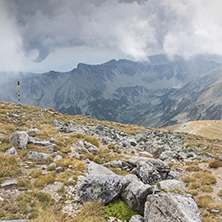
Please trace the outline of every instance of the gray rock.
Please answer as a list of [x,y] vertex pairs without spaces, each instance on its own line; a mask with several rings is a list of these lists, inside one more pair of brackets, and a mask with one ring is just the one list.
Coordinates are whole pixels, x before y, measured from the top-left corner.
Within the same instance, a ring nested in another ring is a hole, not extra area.
[[140,154],[138,155],[143,156],[148,156],[152,157],[154,156],[150,153],[146,151],[142,151],[138,153]]
[[144,222],[144,218],[140,215],[135,215],[131,217],[129,221],[130,222]]
[[58,161],[63,159],[64,158],[60,155],[56,155],[54,158],[54,161]]
[[5,180],[5,181],[1,183],[1,187],[4,187],[13,185],[17,185],[18,181],[15,179],[7,179],[9,180]]
[[175,170],[171,171],[170,171],[167,177],[167,179],[177,179],[177,180],[181,178],[182,177],[181,173]]
[[158,185],[159,189],[163,190],[167,192],[174,190],[178,190],[176,189],[186,192],[187,190],[183,184],[183,183],[177,180],[173,179],[171,180],[164,180],[159,182]]
[[49,141],[42,141],[38,139],[37,139],[34,137],[28,137],[28,143],[32,143],[40,146],[47,146],[51,144]]
[[58,173],[63,172],[65,170],[60,166],[58,167],[54,170]]
[[132,210],[139,211],[142,215],[144,211],[144,207],[146,200],[146,198],[148,194],[152,194],[152,187],[149,185],[142,182],[134,175],[128,175],[124,177],[127,178],[130,182],[128,186],[126,187],[121,195],[122,199],[129,205]]
[[118,160],[115,160],[104,164],[104,166],[109,167],[117,168],[121,168],[122,166],[122,161]]
[[99,148],[90,143],[86,141],[84,141],[84,144],[89,151],[94,152],[98,152],[99,150]]
[[40,130],[36,128],[32,129],[28,129],[26,132],[29,134],[36,134],[40,133]]
[[87,168],[88,170],[89,175],[97,174],[98,176],[98,174],[101,175],[117,175],[114,172],[103,166],[95,163],[94,162],[90,162],[90,163]]
[[50,154],[36,152],[34,151],[29,151],[27,154],[28,159],[35,160],[42,160],[40,159],[44,160],[47,160],[50,156]]
[[167,160],[172,158],[176,158],[178,156],[175,152],[169,151],[165,151],[161,153],[159,157],[161,160]]
[[55,120],[52,121],[51,124],[53,127],[59,127],[63,124],[61,123],[55,119]]
[[18,154],[15,148],[13,147],[9,148],[11,149],[6,150],[4,154],[5,156],[10,155],[18,156]]
[[44,148],[49,152],[53,152],[54,150],[54,145],[50,145]]
[[78,188],[80,199],[83,203],[90,201],[101,201],[101,203],[105,205],[118,198],[122,192],[123,190],[129,183],[125,178],[117,175],[89,175],[84,181]]
[[49,142],[50,140],[50,143],[55,143],[53,144],[57,143],[57,140],[53,138],[50,138]]
[[12,133],[12,135],[10,137],[9,141],[15,148],[22,149],[22,150],[26,149],[26,146],[28,142],[28,134],[24,131],[17,131],[19,132]]
[[182,195],[175,193],[170,193],[166,194],[160,193],[161,194],[148,195],[147,198],[147,202],[145,203],[144,218],[144,222],[178,222],[201,222],[198,212],[198,208],[191,195]]

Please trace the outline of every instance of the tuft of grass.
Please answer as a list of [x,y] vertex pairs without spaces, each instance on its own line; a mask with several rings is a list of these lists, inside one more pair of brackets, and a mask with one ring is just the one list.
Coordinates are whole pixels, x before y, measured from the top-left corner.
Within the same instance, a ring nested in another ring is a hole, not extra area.
[[194,190],[196,189],[192,190],[189,190],[189,193],[194,196],[197,196],[199,194],[198,190]]
[[201,187],[201,183],[197,182],[195,182],[190,184],[189,185],[189,189],[197,189]]
[[184,183],[196,182],[196,179],[194,177],[188,176],[184,176],[182,179]]
[[35,169],[31,171],[30,176],[33,178],[37,178],[42,175],[42,171],[39,169]]
[[212,175],[206,175],[202,178],[201,179],[201,184],[204,185],[216,184],[217,180],[215,179],[217,178]]
[[111,167],[108,167],[108,169],[109,169],[118,175],[124,176],[129,174],[130,173],[124,170],[119,170],[115,168]]
[[112,216],[124,221],[129,221],[132,216],[140,213],[133,211],[130,208],[124,201],[120,200],[116,200],[112,202],[103,208],[105,212],[106,218],[112,217]]
[[34,183],[34,186],[39,188],[43,188],[43,187],[47,186],[47,185],[55,182],[55,174],[46,174],[48,175],[43,175],[37,178]]
[[88,142],[92,144],[97,147],[99,147],[99,143],[98,140],[94,137],[89,136],[85,136],[84,139]]
[[205,185],[201,187],[201,190],[204,192],[208,193],[212,193],[213,192],[213,188],[211,186]]
[[18,184],[17,184],[19,188],[19,190],[25,190],[26,191],[32,188],[32,187],[29,180],[27,179],[19,179],[18,182]]
[[79,160],[76,160],[74,161],[72,166],[74,167],[72,168],[78,171],[85,171],[86,170],[86,166],[85,163]]
[[84,204],[80,210],[80,211],[72,221],[73,222],[106,222],[105,217],[105,215],[100,203],[94,202],[89,202],[85,204]]
[[197,172],[201,170],[200,167],[192,165],[187,167],[186,166],[186,171],[191,172]]
[[44,209],[46,210],[41,211],[41,212],[36,219],[33,219],[29,221],[31,222],[62,222],[62,219],[57,217],[53,211],[49,208]]
[[21,173],[21,169],[18,162],[16,158],[12,156],[4,156],[1,152],[0,155],[0,177],[6,177],[18,175]]
[[216,194],[220,197],[222,197],[222,190],[219,190],[220,191]]
[[213,160],[215,161],[210,162],[208,166],[211,168],[217,168],[222,167],[222,161],[218,160]]
[[212,204],[213,199],[211,195],[207,194],[205,195],[201,195],[196,197],[195,200],[198,206],[202,208],[208,207],[211,202]]

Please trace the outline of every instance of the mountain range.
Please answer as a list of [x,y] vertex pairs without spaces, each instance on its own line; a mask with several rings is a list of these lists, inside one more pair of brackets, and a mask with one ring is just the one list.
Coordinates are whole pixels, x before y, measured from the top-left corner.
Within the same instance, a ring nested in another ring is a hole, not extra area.
[[17,102],[17,80],[20,81],[21,102],[28,105],[47,108],[51,107],[60,112],[71,114],[81,114],[102,120],[115,121],[123,123],[137,124],[152,127],[161,127],[187,121],[213,119],[218,120],[222,119],[222,57],[215,55],[197,55],[187,59],[176,55],[172,61],[165,55],[162,54],[149,57],[149,61],[143,61],[137,62],[126,60],[112,60],[106,63],[99,65],[89,65],[80,63],[76,68],[68,72],[58,72],[52,71],[43,74],[23,73],[0,73],[0,101]]

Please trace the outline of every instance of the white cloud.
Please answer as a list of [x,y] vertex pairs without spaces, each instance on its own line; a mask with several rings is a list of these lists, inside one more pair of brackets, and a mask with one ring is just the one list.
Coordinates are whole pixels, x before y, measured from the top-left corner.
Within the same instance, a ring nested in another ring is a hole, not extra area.
[[69,0],[40,0],[36,1],[22,0],[19,1],[15,0],[8,1],[0,0],[0,12],[2,32],[0,39],[3,46],[0,50],[0,72],[7,69],[14,70],[44,70],[55,69],[61,67],[66,71],[70,66],[73,61],[73,66],[79,62],[87,62],[96,63],[105,59],[120,58],[129,58],[137,60],[142,59],[146,59],[148,55],[159,53],[166,53],[171,56],[178,54],[188,57],[194,54],[201,53],[211,53],[222,54],[222,15],[220,11],[222,6],[222,2],[219,0],[208,1],[210,0],[140,0]]

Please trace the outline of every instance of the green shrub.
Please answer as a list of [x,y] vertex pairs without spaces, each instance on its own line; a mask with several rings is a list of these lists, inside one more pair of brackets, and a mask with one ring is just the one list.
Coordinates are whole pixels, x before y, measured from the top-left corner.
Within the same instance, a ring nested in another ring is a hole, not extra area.
[[120,200],[116,200],[112,202],[103,208],[105,212],[106,218],[112,217],[112,216],[124,221],[124,220],[129,221],[132,216],[140,213],[133,211],[130,208],[124,201]]

